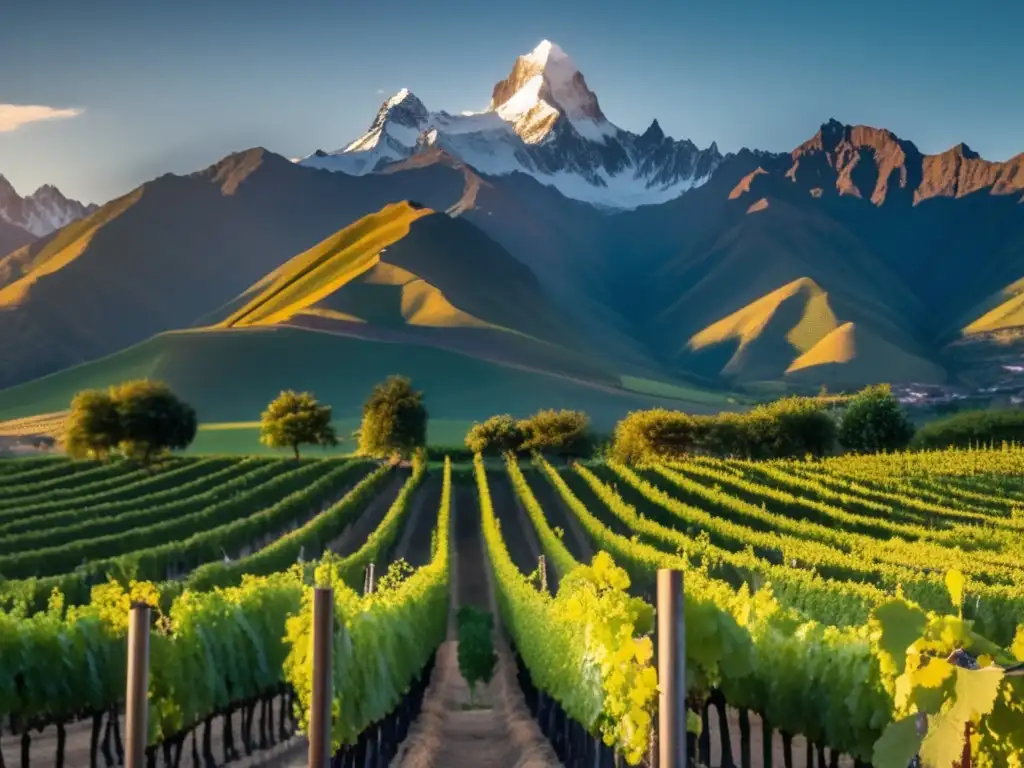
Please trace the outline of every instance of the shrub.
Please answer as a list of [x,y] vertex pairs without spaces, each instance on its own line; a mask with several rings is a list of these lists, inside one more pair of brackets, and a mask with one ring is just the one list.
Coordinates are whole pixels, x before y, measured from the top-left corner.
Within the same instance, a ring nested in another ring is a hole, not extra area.
[[465,445],[470,452],[494,455],[501,455],[508,452],[516,452],[520,450],[524,441],[524,434],[518,421],[508,414],[492,416],[482,423],[474,423],[465,437]]
[[291,448],[297,460],[300,456],[299,445],[306,444],[329,446],[337,445],[338,440],[332,425],[332,410],[330,406],[321,405],[312,394],[307,392],[299,393],[290,390],[281,392],[275,400],[271,402],[261,416],[260,442],[268,447],[277,448]]
[[590,433],[590,418],[585,412],[566,410],[542,410],[527,419],[521,421],[517,424],[524,437],[521,447],[522,451],[533,451],[565,457],[582,457],[590,455],[593,449],[593,439]]
[[819,398],[799,397],[788,397],[766,405],[759,406],[745,416],[748,426],[751,454],[757,458],[786,458],[801,457],[807,455],[822,456],[833,452],[837,432],[836,423],[829,412],[827,402]]
[[706,431],[701,441],[701,447],[704,452],[717,456],[731,456],[746,457],[750,456],[752,451],[750,421],[744,414],[725,412],[717,416],[708,418]]
[[1024,442],[1024,410],[1015,408],[1004,408],[987,410],[966,411],[928,423],[919,430],[912,441],[913,447],[924,449],[938,449],[951,447],[964,448],[981,445],[996,445],[1006,442]]
[[361,425],[358,433],[359,443],[359,452],[365,455],[383,457],[397,455],[408,457],[418,448],[425,446],[428,414],[423,401],[423,393],[413,389],[409,379],[401,376],[393,376],[376,385],[364,405]]
[[632,412],[616,424],[611,452],[616,459],[623,462],[637,463],[654,458],[676,458],[695,451],[700,445],[708,431],[707,420],[684,413],[659,408]]
[[849,400],[843,413],[839,429],[839,440],[847,450],[863,453],[901,450],[906,448],[914,434],[914,427],[887,384],[866,387]]
[[694,415],[662,409],[656,409],[631,413],[616,426],[612,455],[622,461],[637,462],[652,458],[675,458],[693,452],[749,458],[796,457],[809,454],[820,456],[832,452],[835,442],[836,424],[828,410],[828,402],[818,398],[789,397],[776,402],[760,406],[745,414],[726,412],[713,416]]

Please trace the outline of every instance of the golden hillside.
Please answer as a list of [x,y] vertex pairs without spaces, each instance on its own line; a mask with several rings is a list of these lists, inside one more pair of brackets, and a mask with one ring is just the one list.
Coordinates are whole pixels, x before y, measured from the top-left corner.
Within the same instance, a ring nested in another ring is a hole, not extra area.
[[810,278],[800,278],[783,286],[713,324],[691,337],[687,344],[688,351],[697,352],[721,345],[735,350],[721,371],[721,375],[754,378],[776,375],[780,366],[806,352],[837,327],[836,316],[829,303],[828,294]]
[[847,322],[832,331],[790,365],[785,372],[788,381],[823,383],[837,387],[853,387],[890,380],[892,371],[898,368],[909,382],[936,383],[945,380],[945,373],[938,365],[892,343],[883,336],[852,322]]

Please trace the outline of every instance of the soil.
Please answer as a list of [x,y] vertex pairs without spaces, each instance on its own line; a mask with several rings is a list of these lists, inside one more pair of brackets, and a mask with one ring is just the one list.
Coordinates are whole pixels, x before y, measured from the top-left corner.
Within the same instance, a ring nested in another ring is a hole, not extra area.
[[495,639],[498,662],[494,677],[485,688],[477,692],[475,708],[469,708],[469,688],[458,669],[454,622],[449,620],[449,638],[440,648],[421,714],[392,764],[398,768],[545,768],[559,765],[552,749],[529,714],[516,680],[515,668],[500,626],[492,580],[484,550],[479,514],[472,489],[461,485],[456,492],[454,515],[455,547],[451,588],[453,610],[467,603],[490,609],[496,618]]

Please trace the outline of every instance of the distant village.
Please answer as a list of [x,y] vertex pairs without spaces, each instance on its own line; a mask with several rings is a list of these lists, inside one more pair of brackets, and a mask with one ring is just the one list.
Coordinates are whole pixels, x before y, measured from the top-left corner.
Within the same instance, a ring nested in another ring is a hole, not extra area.
[[1018,406],[1024,403],[1024,364],[1002,364],[987,377],[984,386],[920,384],[916,383],[894,386],[893,390],[902,404],[911,408],[933,411],[940,414],[981,408]]

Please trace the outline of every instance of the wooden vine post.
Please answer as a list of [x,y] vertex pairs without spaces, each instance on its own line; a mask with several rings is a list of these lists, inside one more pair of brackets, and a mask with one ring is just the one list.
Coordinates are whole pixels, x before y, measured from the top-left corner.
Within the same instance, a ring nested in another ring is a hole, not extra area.
[[685,658],[685,623],[683,607],[683,573],[677,570],[659,569],[657,573],[657,633],[659,700],[657,744],[658,748],[658,768],[685,768],[687,764]]
[[125,768],[145,768],[146,764],[148,701],[150,628],[150,606],[137,601],[131,607],[128,637],[128,659],[126,701],[126,743]]
[[312,653],[312,697],[309,721],[309,741],[308,768],[328,768],[331,760],[331,711],[333,694],[332,690],[333,608],[334,597],[332,588],[316,587],[314,591]]

